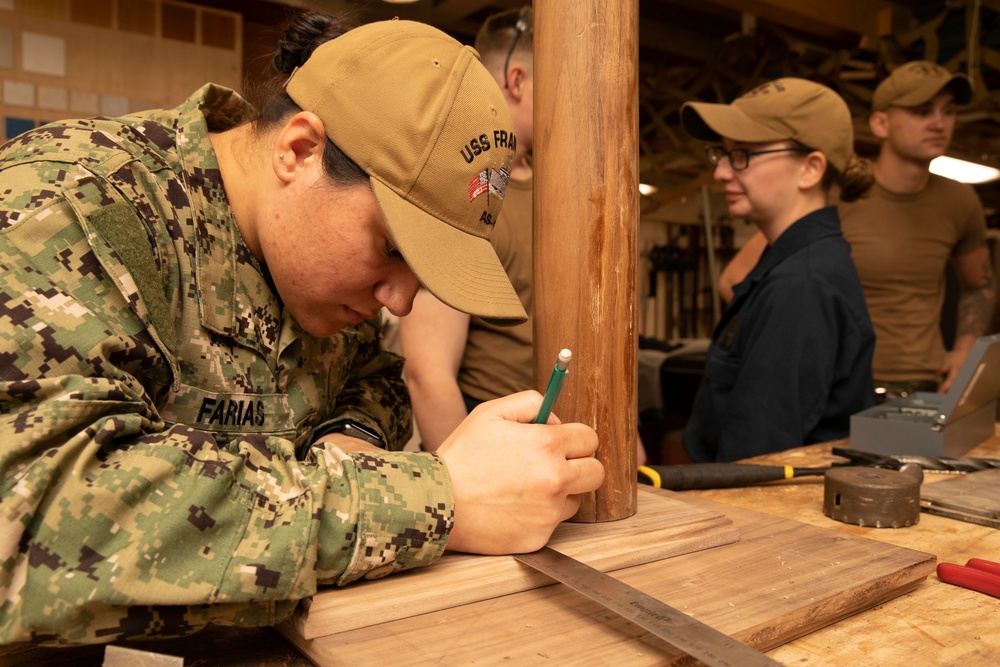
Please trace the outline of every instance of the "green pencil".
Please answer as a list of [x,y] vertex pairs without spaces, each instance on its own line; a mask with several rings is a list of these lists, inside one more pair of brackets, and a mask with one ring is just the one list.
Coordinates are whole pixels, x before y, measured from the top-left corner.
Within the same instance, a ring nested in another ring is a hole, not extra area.
[[565,376],[568,372],[568,365],[572,357],[572,352],[568,349],[562,349],[558,356],[551,375],[540,409],[539,413],[535,420],[535,424],[542,424],[546,423],[550,414],[552,407],[558,396]]

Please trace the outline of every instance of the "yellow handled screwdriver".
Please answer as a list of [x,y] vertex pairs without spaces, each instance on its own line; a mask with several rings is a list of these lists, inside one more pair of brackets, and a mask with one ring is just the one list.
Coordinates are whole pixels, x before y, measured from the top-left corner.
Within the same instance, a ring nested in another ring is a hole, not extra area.
[[694,489],[735,488],[796,477],[824,474],[831,467],[811,468],[795,468],[791,466],[773,466],[732,463],[703,463],[667,466],[638,466],[638,482],[656,487],[677,491]]

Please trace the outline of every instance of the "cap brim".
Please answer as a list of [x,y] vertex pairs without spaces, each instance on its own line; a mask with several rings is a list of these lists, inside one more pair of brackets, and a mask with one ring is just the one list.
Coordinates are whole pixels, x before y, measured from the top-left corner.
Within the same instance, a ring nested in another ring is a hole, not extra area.
[[971,83],[963,74],[955,74],[943,84],[938,80],[929,80],[920,85],[913,86],[911,90],[892,99],[876,106],[873,99],[873,110],[883,111],[890,106],[909,108],[920,106],[928,102],[945,90],[950,90],[955,97],[955,103],[960,106],[966,105],[971,101],[973,93]]
[[372,176],[371,186],[400,253],[423,286],[444,303],[462,312],[482,318],[494,324],[507,325],[517,324],[527,320],[527,315],[494,249],[489,240],[469,234],[441,221],[405,199]]
[[725,138],[735,141],[752,143],[777,141],[789,138],[757,122],[737,107],[732,105],[688,102],[683,105],[681,111],[681,122],[685,131],[694,138],[709,141],[715,141]]

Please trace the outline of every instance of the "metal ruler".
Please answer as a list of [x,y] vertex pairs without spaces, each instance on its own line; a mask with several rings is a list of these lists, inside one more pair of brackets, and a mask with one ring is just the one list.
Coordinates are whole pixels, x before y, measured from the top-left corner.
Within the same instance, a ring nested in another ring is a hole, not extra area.
[[539,551],[527,554],[515,554],[514,558],[583,594],[711,667],[752,667],[759,666],[782,667],[779,663],[750,647],[666,604],[600,571],[548,547],[544,547]]

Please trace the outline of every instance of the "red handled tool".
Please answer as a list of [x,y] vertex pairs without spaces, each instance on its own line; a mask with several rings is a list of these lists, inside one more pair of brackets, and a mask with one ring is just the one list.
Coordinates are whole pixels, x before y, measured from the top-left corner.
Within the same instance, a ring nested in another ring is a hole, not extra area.
[[981,592],[996,597],[1000,598],[1000,563],[977,558],[973,558],[968,560],[965,566],[949,563],[940,563],[937,567],[937,576],[942,581]]

